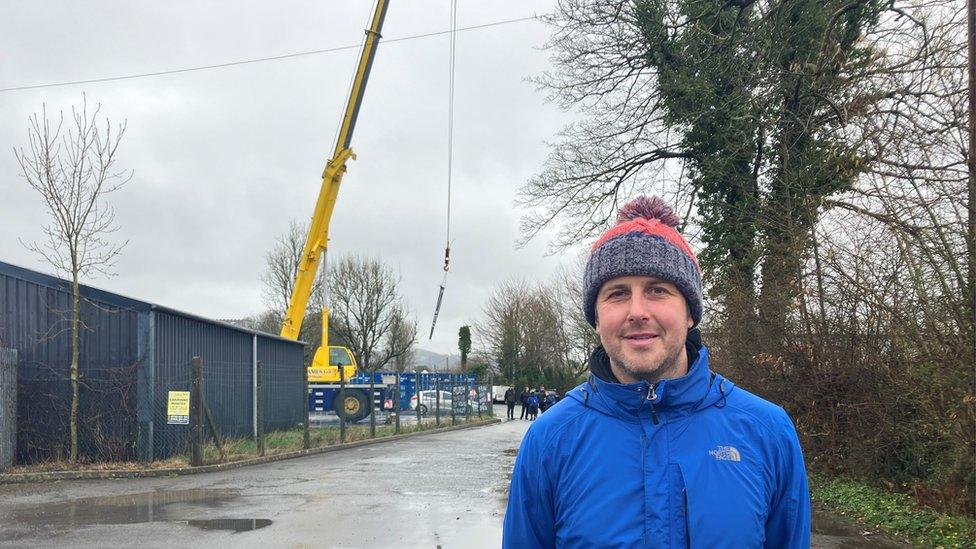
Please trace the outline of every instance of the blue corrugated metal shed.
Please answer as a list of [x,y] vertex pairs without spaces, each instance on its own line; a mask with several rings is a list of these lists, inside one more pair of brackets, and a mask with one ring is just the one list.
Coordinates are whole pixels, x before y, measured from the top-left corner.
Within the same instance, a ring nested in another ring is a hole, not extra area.
[[[94,459],[153,459],[183,452],[187,448],[188,426],[167,424],[166,407],[168,391],[189,390],[190,357],[199,356],[203,359],[205,395],[222,436],[249,436],[255,430],[255,361],[262,361],[262,390],[265,401],[265,418],[269,429],[289,428],[300,422],[303,416],[304,344],[82,285],[82,350],[78,368],[83,377],[82,416],[96,419],[81,424],[82,454]],[[60,457],[66,451],[70,382],[67,375],[70,358],[70,282],[50,275],[0,262],[0,346],[19,349],[19,391],[29,397],[20,399],[18,453],[22,461]]]

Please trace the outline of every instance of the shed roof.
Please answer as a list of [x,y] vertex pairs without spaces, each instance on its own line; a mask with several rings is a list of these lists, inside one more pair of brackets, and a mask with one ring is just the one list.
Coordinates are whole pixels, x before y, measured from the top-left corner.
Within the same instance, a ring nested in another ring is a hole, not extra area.
[[[156,311],[164,312],[221,326],[241,332],[264,337],[303,344],[306,342],[291,340],[278,335],[254,330],[230,323],[201,316],[145,301],[132,298],[80,283],[80,293],[86,299],[117,307],[141,312]],[[0,261],[0,274],[47,287],[67,292],[71,292],[71,282],[67,280],[48,274]]]

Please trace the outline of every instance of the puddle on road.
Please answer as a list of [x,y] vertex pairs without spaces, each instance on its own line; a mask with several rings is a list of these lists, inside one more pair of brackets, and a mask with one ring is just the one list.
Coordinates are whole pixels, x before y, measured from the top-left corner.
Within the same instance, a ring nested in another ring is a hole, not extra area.
[[256,530],[270,525],[272,521],[268,519],[212,519],[210,520],[192,520],[186,521],[189,525],[208,530],[228,530],[238,532]]
[[199,514],[200,509],[211,510],[240,497],[240,491],[235,489],[193,489],[180,491],[163,491],[84,498],[62,502],[22,506],[14,509],[11,518],[19,525],[38,527],[61,528],[106,524],[131,524],[151,522],[183,522],[200,528],[239,531],[253,530],[268,526],[272,522],[267,519],[230,519],[188,520],[187,515]]

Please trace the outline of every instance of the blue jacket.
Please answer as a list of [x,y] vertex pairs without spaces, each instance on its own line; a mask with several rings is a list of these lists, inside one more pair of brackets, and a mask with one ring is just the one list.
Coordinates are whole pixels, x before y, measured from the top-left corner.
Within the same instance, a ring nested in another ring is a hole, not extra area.
[[810,501],[802,454],[794,426],[784,410],[734,385],[709,369],[707,348],[703,346],[684,377],[660,381],[651,388],[647,382],[619,385],[593,375],[532,424],[522,442],[515,465],[504,526],[503,548],[592,547],[749,547],[808,548],[810,544]]

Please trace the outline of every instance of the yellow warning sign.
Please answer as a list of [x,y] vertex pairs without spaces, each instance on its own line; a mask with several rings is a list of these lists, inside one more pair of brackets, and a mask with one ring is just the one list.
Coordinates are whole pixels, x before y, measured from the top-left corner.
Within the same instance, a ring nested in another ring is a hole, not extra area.
[[167,424],[189,424],[190,395],[190,391],[168,391],[167,414]]

